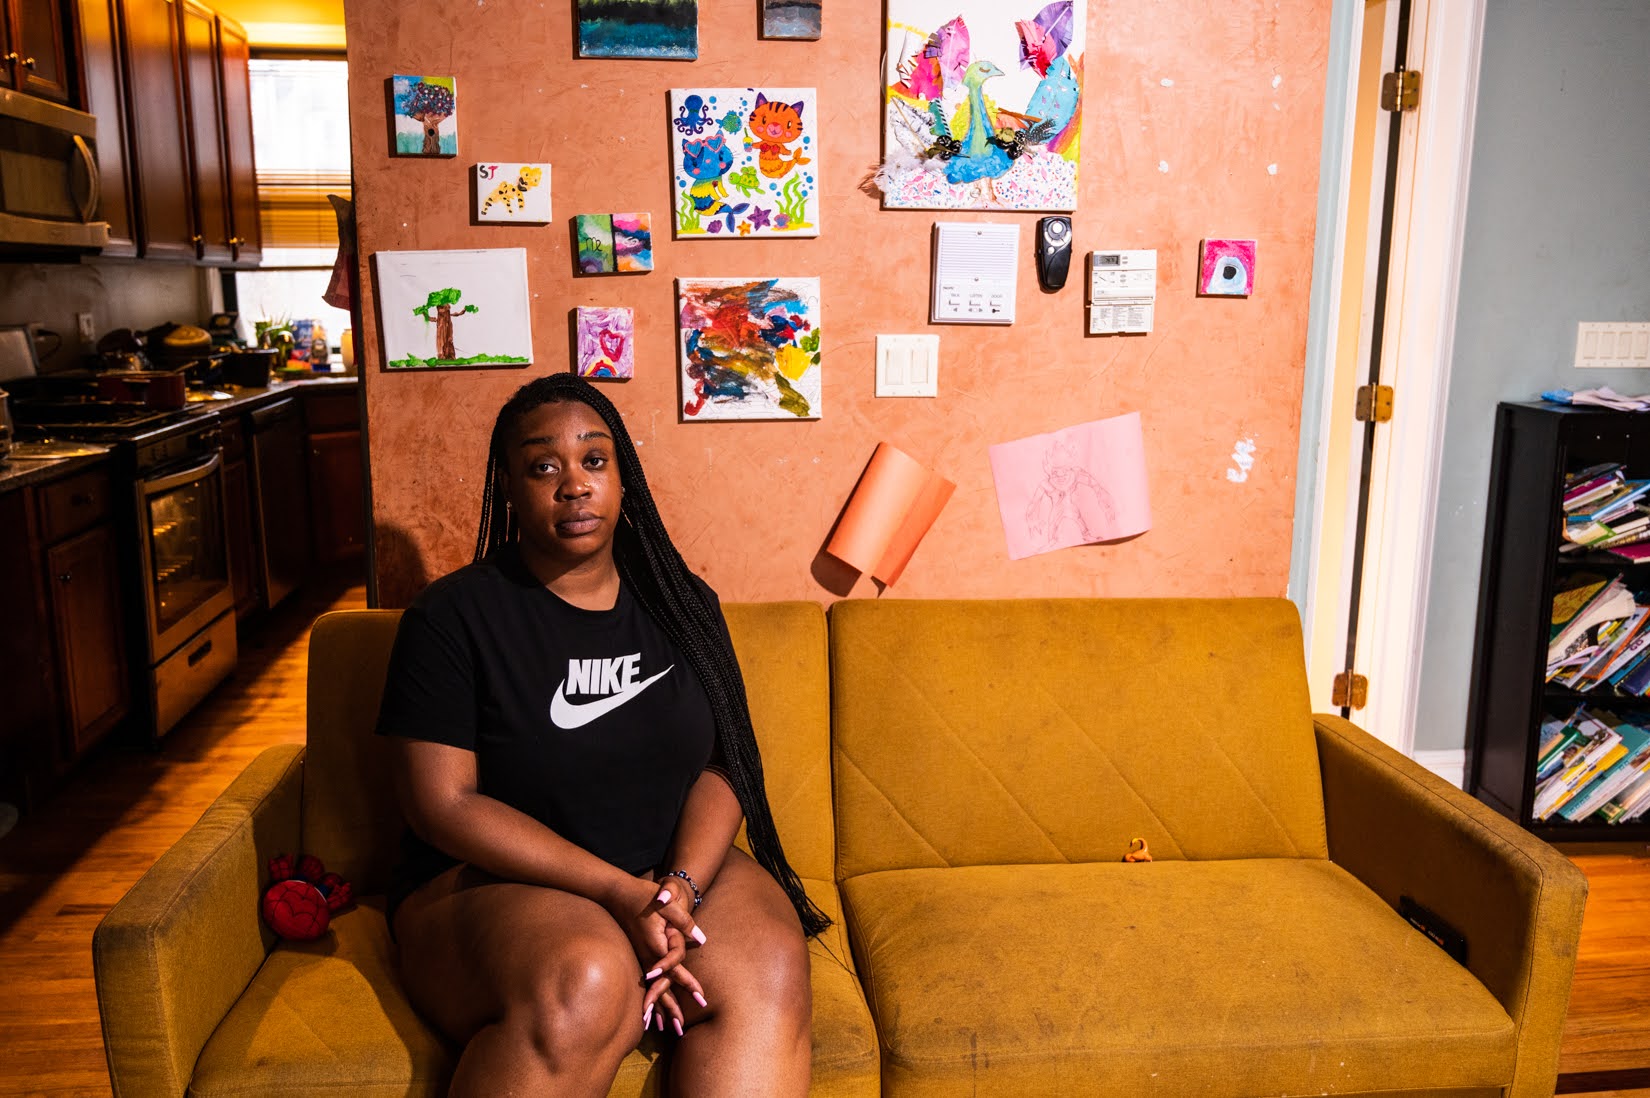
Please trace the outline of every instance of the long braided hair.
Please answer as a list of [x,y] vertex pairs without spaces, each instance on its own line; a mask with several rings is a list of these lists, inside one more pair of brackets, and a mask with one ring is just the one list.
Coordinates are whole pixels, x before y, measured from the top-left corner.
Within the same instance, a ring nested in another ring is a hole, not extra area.
[[660,517],[627,428],[613,403],[590,383],[568,372],[541,377],[519,388],[499,412],[491,436],[482,509],[474,558],[477,563],[520,538],[516,515],[507,505],[502,475],[510,439],[523,415],[544,404],[576,402],[595,410],[611,432],[624,493],[613,548],[615,563],[638,601],[686,657],[709,697],[717,735],[732,787],[745,816],[747,837],[753,857],[784,888],[809,938],[820,934],[832,922],[808,896],[784,855],[767,802],[763,772],[739,665],[718,621],[717,614],[671,540]]

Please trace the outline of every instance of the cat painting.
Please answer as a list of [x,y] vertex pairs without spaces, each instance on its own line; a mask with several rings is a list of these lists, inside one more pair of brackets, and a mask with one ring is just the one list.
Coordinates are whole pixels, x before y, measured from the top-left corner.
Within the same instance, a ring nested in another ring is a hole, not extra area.
[[725,239],[784,236],[816,237],[819,232],[819,191],[816,93],[813,89],[781,88],[692,89],[672,90],[670,103],[675,153],[675,226],[678,237]]

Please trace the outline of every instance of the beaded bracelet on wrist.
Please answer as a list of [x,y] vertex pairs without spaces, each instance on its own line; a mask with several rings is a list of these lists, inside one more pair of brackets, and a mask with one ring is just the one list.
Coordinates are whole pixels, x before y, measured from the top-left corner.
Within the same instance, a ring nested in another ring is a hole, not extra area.
[[695,910],[700,906],[703,898],[699,888],[692,878],[685,871],[679,869],[670,871],[668,875],[680,878],[687,883],[693,894],[693,906]]

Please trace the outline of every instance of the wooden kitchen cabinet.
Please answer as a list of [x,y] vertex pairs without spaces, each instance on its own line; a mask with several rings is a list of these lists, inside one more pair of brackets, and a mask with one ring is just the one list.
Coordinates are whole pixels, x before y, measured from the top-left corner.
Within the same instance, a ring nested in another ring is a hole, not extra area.
[[234,262],[236,266],[258,266],[262,252],[259,198],[255,164],[250,91],[250,49],[247,34],[239,24],[220,14],[218,22],[223,135],[228,193],[228,206]]
[[137,256],[138,248],[128,171],[127,148],[128,129],[125,93],[124,65],[119,42],[119,0],[78,0],[82,72],[82,107],[98,119],[96,147],[100,186],[98,218],[109,223],[109,241],[101,253],[106,256]]
[[181,50],[180,69],[183,79],[185,109],[190,137],[190,166],[194,198],[194,241],[197,260],[218,266],[233,259],[226,163],[224,153],[224,114],[220,89],[220,59],[216,13],[193,0],[178,0]]
[[127,116],[130,127],[131,182],[138,218],[140,253],[147,258],[195,260],[197,254],[193,216],[194,192],[180,76],[180,38],[182,27],[173,0],[121,0],[126,48]]
[[338,563],[363,558],[366,542],[366,511],[358,389],[352,386],[345,392],[314,390],[306,394],[305,416],[308,434],[308,469],[313,521],[314,556],[319,563]]
[[26,805],[48,790],[84,752],[121,722],[130,709],[131,691],[126,651],[129,637],[115,527],[120,515],[113,478],[107,464],[98,464],[64,478],[0,494],[0,605],[5,611],[5,628],[0,631],[0,695],[5,698],[4,718],[0,718],[0,795],[16,796]]
[[45,555],[54,625],[54,645],[63,709],[64,748],[67,759],[76,759],[125,715],[129,701],[129,683],[126,667],[123,622],[115,610],[121,605],[115,537],[111,526],[103,523],[47,549]]
[[67,6],[73,0],[0,0],[6,10],[5,59],[6,83],[20,92],[69,104],[74,94],[71,76]]

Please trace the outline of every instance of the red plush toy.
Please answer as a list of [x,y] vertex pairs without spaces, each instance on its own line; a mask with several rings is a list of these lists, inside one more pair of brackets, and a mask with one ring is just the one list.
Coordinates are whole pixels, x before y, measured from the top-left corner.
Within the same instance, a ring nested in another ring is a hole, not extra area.
[[349,883],[335,873],[327,873],[321,860],[312,855],[301,856],[295,871],[289,855],[280,854],[270,860],[269,869],[272,883],[263,897],[262,914],[265,921],[277,934],[286,939],[304,941],[316,939],[326,932],[331,915],[351,903],[352,893]]

